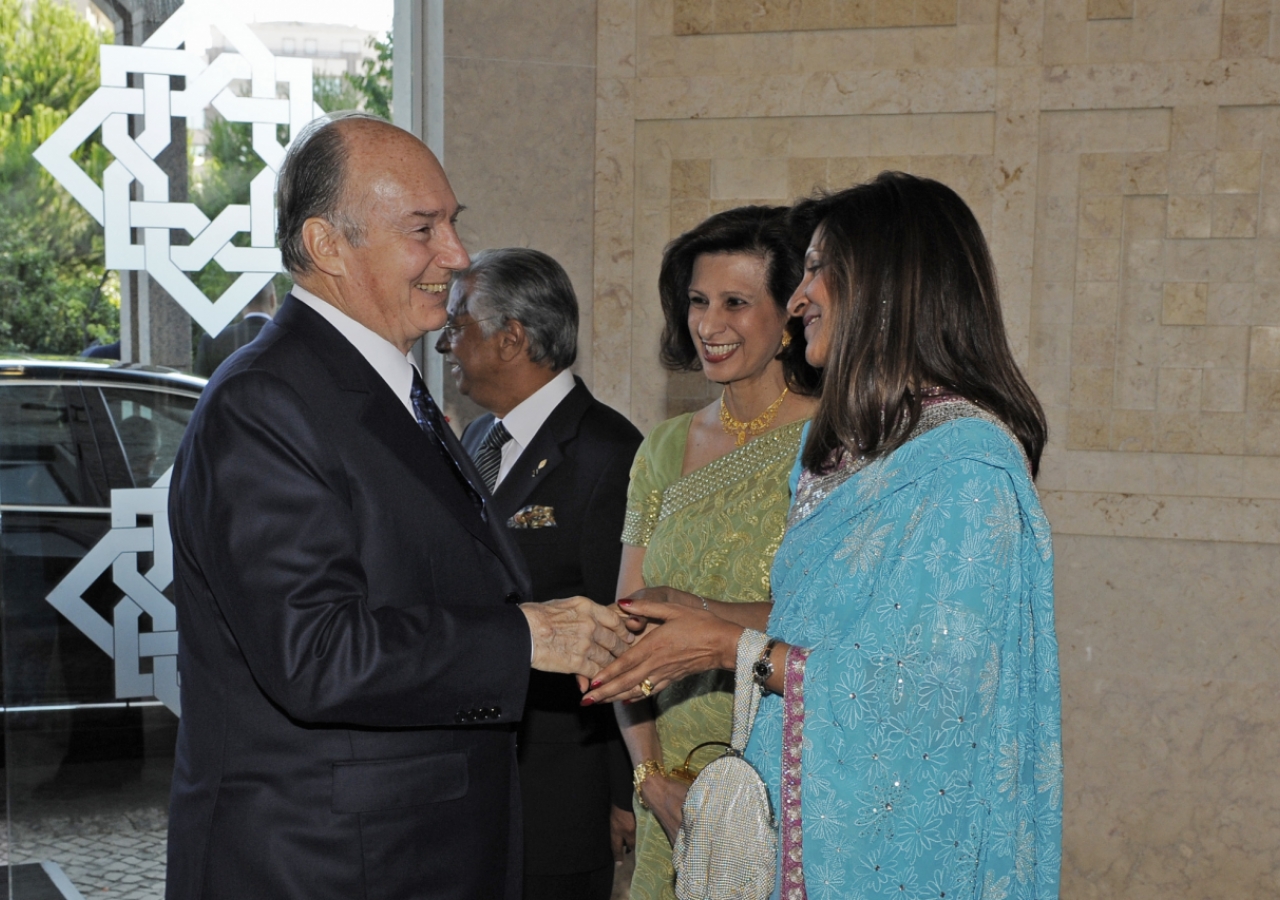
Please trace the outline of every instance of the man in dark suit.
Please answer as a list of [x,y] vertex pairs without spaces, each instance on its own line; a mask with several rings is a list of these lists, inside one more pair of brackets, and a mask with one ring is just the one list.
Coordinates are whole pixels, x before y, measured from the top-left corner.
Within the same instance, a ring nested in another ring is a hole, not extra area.
[[274,285],[268,282],[245,307],[239,321],[227,327],[215,337],[206,333],[202,335],[198,343],[193,368],[194,374],[207,378],[236,350],[255,339],[266,323],[270,321],[276,310],[277,298]]
[[182,709],[171,797],[167,896],[171,899],[518,898],[522,849],[514,731],[524,703],[530,668],[589,674],[626,646],[625,628],[614,613],[582,597],[533,604],[528,573],[472,464],[444,422],[407,354],[423,333],[444,326],[450,276],[470,263],[453,226],[459,207],[439,162],[418,139],[374,117],[354,113],[318,123],[294,141],[278,178],[278,239],[295,288],[257,340],[216,372],[201,398],[175,461],[171,498]]
[[108,344],[94,344],[84,350],[80,355],[82,358],[119,360],[121,356],[120,349],[121,345],[119,340]]
[[[495,519],[505,523],[531,570],[535,600],[582,594],[604,604],[615,599],[629,470],[642,435],[625,417],[596,400],[569,369],[577,354],[578,308],[571,281],[555,259],[532,249],[483,251],[455,281],[449,303],[449,319],[436,348],[450,355],[459,389],[490,412],[469,426],[461,440],[493,494]],[[524,802],[525,900],[608,900],[613,880],[611,833],[617,858],[633,839],[630,766],[610,707],[582,709],[581,694],[570,675],[534,673],[518,737],[520,776]]]

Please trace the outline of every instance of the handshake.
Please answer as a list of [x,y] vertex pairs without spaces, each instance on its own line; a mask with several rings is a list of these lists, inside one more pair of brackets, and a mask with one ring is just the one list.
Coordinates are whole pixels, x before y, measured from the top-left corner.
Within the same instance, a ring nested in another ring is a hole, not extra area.
[[755,606],[754,619],[735,622],[704,608],[702,597],[665,587],[646,588],[612,606],[601,606],[582,596],[520,607],[529,620],[533,641],[533,669],[577,675],[584,694],[583,705],[645,697],[691,674],[716,669],[734,670],[738,643],[745,624],[758,629],[766,626],[769,604],[739,604],[744,613]]
[[526,603],[519,606],[529,622],[533,648],[531,667],[536,670],[572,674],[590,679],[629,648],[635,637],[627,627],[627,619],[619,615],[616,607],[600,605],[585,597],[578,596],[541,603]]

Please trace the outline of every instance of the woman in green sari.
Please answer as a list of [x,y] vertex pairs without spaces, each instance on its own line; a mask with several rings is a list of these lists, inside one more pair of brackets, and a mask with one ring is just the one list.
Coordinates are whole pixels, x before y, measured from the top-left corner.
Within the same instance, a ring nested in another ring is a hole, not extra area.
[[[631,474],[618,596],[625,597],[646,586],[668,586],[694,594],[705,608],[746,627],[763,629],[770,610],[770,565],[783,535],[789,502],[788,476],[797,454],[802,429],[813,410],[818,373],[805,362],[803,331],[786,315],[785,304],[802,276],[804,237],[788,230],[786,208],[748,207],[721,212],[672,242],[665,251],[659,283],[666,323],[662,343],[662,363],[671,370],[702,370],[708,379],[724,386],[723,396],[703,409],[658,424],[639,449]],[[709,672],[682,680],[651,699],[616,708],[635,770],[637,802],[636,868],[631,887],[632,900],[674,899],[671,847],[688,781],[672,773],[698,743],[730,739],[733,673]]]

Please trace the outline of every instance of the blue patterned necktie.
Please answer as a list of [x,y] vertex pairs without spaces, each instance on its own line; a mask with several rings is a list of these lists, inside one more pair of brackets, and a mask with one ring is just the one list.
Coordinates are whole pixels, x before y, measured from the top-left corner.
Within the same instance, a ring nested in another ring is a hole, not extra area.
[[491,493],[495,490],[502,461],[502,447],[512,437],[500,420],[495,420],[476,453],[474,457],[478,472]]
[[465,492],[479,510],[482,518],[487,518],[483,498],[468,478],[449,449],[442,430],[447,426],[439,409],[426,387],[420,374],[415,367],[411,391],[411,402],[413,407],[415,418],[433,446],[442,456],[459,481]]

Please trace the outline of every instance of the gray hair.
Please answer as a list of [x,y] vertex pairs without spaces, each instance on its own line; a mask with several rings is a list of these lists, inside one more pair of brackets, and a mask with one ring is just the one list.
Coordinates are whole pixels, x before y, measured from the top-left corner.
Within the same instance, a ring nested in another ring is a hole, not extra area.
[[553,258],[537,250],[521,248],[485,250],[475,255],[469,268],[458,273],[452,291],[450,313],[469,312],[487,338],[513,320],[521,323],[528,337],[530,359],[535,363],[544,363],[557,372],[571,366],[576,359],[579,312],[575,292],[567,273]]
[[291,144],[278,177],[276,197],[277,215],[277,240],[285,270],[294,276],[312,271],[314,263],[305,247],[302,234],[303,225],[310,218],[322,218],[334,225],[352,246],[360,246],[364,236],[364,224],[352,218],[344,202],[350,148],[342,133],[342,123],[354,120],[375,122],[394,127],[379,116],[355,110],[337,112],[318,118],[304,128]]

